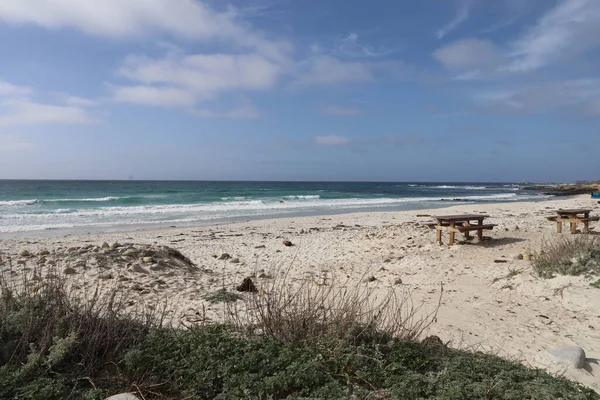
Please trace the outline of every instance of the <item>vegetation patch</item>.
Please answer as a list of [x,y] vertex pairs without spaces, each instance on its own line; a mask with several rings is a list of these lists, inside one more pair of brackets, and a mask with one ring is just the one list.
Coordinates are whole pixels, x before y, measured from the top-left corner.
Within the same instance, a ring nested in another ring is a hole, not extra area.
[[[101,399],[116,393],[133,392],[143,399],[405,399],[597,399],[596,393],[574,382],[491,355],[450,349],[441,344],[421,343],[417,340],[431,318],[418,319],[404,300],[396,303],[393,296],[373,300],[368,293],[309,287],[297,289],[271,288],[270,295],[250,296],[248,307],[256,311],[245,319],[240,317],[227,324],[201,325],[180,329],[164,326],[160,313],[126,312],[125,303],[118,293],[80,298],[73,294],[61,279],[47,280],[37,292],[10,289],[0,279],[0,399]],[[401,312],[395,318],[378,308],[382,303],[394,312]]]
[[235,302],[242,299],[242,297],[235,293],[229,292],[224,289],[203,295],[203,299],[204,299],[211,303],[230,303]]
[[600,275],[600,241],[595,237],[583,235],[579,235],[574,237],[562,238],[556,241],[544,244],[542,252],[533,260],[533,266],[538,275],[544,278],[551,278],[557,275],[573,275],[596,276]]

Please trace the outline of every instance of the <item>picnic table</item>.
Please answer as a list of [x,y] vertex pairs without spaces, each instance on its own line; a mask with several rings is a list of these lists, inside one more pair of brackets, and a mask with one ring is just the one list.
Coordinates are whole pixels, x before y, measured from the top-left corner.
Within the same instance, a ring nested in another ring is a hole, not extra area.
[[460,233],[464,234],[466,240],[471,240],[470,232],[475,230],[480,241],[483,239],[483,230],[491,230],[497,225],[493,224],[484,224],[483,222],[485,218],[489,218],[489,215],[475,214],[467,214],[465,215],[456,215],[434,216],[432,217],[437,221],[425,223],[425,226],[436,230],[436,240],[440,245],[442,242],[442,231],[447,231],[449,235],[448,244],[451,246],[455,244],[455,234]]
[[557,232],[562,234],[562,224],[568,222],[570,225],[570,231],[573,235],[577,232],[576,228],[577,224],[584,224],[584,233],[589,233],[589,222],[594,221],[600,220],[600,217],[596,216],[594,217],[590,217],[591,209],[560,209],[556,211],[557,216],[546,217],[550,221],[557,222]]

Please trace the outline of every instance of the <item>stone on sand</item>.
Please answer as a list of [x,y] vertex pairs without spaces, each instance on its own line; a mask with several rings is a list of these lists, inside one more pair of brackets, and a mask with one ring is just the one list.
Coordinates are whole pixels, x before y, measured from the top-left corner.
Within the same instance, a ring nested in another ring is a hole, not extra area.
[[220,260],[227,260],[231,258],[231,255],[227,253],[224,253],[220,255],[217,259]]
[[19,251],[18,254],[21,257],[29,257],[31,255],[29,251],[25,249],[23,249]]
[[104,400],[138,400],[140,399],[131,393],[122,393],[120,394],[114,395],[107,398]]
[[583,368],[586,358],[585,350],[578,346],[562,346],[549,351],[542,355],[542,362],[551,366],[565,368],[579,369]]
[[66,267],[63,271],[64,274],[68,275],[75,274],[77,273],[75,269],[71,267]]
[[242,284],[237,287],[236,290],[242,292],[247,292],[254,293],[258,292],[258,290],[254,284],[251,278],[244,278]]

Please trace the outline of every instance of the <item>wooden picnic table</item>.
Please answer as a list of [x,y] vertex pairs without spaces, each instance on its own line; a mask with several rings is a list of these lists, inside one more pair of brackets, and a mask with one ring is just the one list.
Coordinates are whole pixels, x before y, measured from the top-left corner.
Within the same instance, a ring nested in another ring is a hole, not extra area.
[[431,229],[436,229],[436,240],[440,245],[442,242],[442,231],[445,230],[449,232],[449,239],[448,244],[451,246],[455,244],[455,233],[463,233],[466,240],[470,240],[470,232],[475,230],[480,241],[483,239],[483,230],[490,230],[497,225],[491,224],[483,224],[484,219],[489,217],[488,215],[476,214],[465,214],[463,215],[455,215],[433,216],[433,218],[437,221],[424,224]]
[[584,224],[584,233],[589,233],[589,222],[594,221],[600,220],[600,217],[596,216],[594,217],[590,217],[590,213],[592,212],[592,209],[560,209],[556,211],[556,216],[547,217],[548,221],[552,221],[557,223],[557,232],[562,234],[562,224],[566,222],[570,223],[570,231],[573,235],[577,232],[576,228],[577,224]]

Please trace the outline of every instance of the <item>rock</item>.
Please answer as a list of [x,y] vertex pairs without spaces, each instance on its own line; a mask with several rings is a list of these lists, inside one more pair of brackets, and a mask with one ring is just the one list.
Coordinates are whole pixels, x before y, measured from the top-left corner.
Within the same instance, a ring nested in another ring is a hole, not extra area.
[[102,274],[98,275],[98,278],[102,280],[105,280],[114,279],[114,276],[110,273],[105,273],[107,274]]
[[64,274],[68,275],[72,274],[76,274],[77,272],[74,268],[70,267],[66,267],[63,271]]
[[120,247],[121,245],[117,242],[113,243],[110,247],[110,248],[115,249]]
[[393,285],[395,286],[404,284],[403,283],[403,282],[401,278],[396,278],[395,280],[394,278]]
[[522,254],[518,254],[512,257],[514,258],[512,259],[517,260],[522,260],[524,259],[524,255]]
[[496,259],[495,258],[494,263],[506,263],[509,261],[502,259]]
[[45,250],[41,250],[36,254],[39,256],[45,256],[50,254],[50,252],[49,251],[44,249]]
[[242,284],[237,287],[236,290],[242,292],[247,292],[254,293],[258,292],[258,290],[251,279],[252,278],[245,278],[242,283]]
[[77,251],[79,249],[76,247],[72,247],[68,248],[67,252],[69,252],[69,253]]
[[516,230],[520,230],[519,226],[515,226],[514,228],[515,232]]
[[43,256],[39,258],[38,261],[39,264],[45,264],[47,260],[47,258]]
[[148,274],[148,271],[142,267],[142,266],[138,264],[134,264],[131,268],[132,271],[139,273]]
[[138,254],[138,250],[132,248],[125,250],[122,254],[125,256],[134,256]]
[[267,247],[264,245],[259,245],[254,247],[256,248],[254,249],[261,249]]
[[143,261],[144,263],[148,263],[149,264],[154,263],[154,259],[151,257],[143,257]]
[[274,278],[270,275],[263,273],[262,273],[258,275],[258,278],[263,279],[270,279]]
[[424,339],[423,339],[421,343],[428,346],[437,346],[446,347],[446,346],[438,336],[432,335],[433,336],[429,336]]
[[585,351],[581,347],[575,346],[564,346],[552,350],[546,353],[543,357],[545,362],[557,367],[579,369],[583,368],[586,357]]
[[105,399],[106,400],[138,400],[140,399],[131,393],[121,393],[123,394],[119,394],[111,396]]
[[378,279],[373,276],[369,276],[371,277],[368,277],[363,281],[368,282],[373,282],[377,280]]
[[106,249],[110,248],[109,244],[106,242],[104,242],[101,246],[102,249]]
[[240,263],[240,259],[238,258],[234,258],[230,260],[230,262],[235,264]]
[[19,251],[18,254],[21,257],[30,257],[31,255],[31,254],[28,250],[24,249],[23,249]]
[[281,243],[283,243],[283,245],[288,247],[293,246],[293,243],[292,242],[288,240],[285,240]]
[[531,261],[531,255],[527,253],[526,253],[524,254],[523,255],[523,260],[526,261]]
[[231,255],[227,253],[224,253],[220,255],[217,259],[220,260],[227,260],[231,258]]

